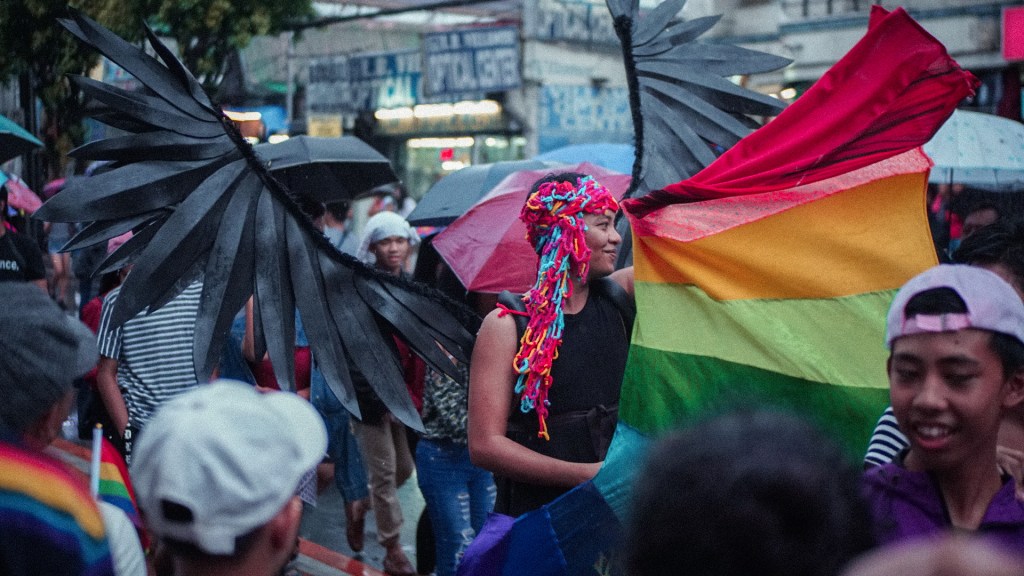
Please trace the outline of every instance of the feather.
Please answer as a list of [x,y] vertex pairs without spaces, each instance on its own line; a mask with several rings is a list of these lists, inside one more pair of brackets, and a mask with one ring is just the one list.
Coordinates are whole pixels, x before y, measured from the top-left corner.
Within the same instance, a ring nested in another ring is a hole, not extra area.
[[102,262],[103,269],[114,269],[130,262],[135,266],[123,284],[111,321],[117,325],[145,310],[158,309],[200,277],[203,287],[192,352],[199,377],[211,374],[233,316],[252,297],[255,345],[259,358],[267,351],[281,387],[294,388],[295,313],[300,315],[309,336],[311,348],[331,390],[351,413],[360,415],[349,368],[359,368],[375,392],[401,421],[420,429],[421,424],[407,392],[391,334],[403,338],[432,364],[452,368],[440,345],[457,358],[467,361],[478,321],[468,309],[427,288],[386,277],[333,248],[302,211],[294,194],[283,187],[268,171],[266,165],[203,91],[194,77],[150,31],[145,31],[157,58],[123,40],[73,9],[62,24],[74,35],[134,75],[143,88],[130,92],[86,78],[74,80],[89,97],[87,113],[128,134],[86,145],[73,152],[77,158],[112,162],[89,178],[75,178],[35,214],[49,221],[90,223],[67,244],[69,248],[92,245],[131,229],[135,235]]
[[103,242],[132,230],[158,217],[162,214],[169,214],[165,211],[153,211],[130,218],[122,220],[95,221],[88,224],[73,237],[61,248],[61,252],[68,252],[91,246]]
[[69,152],[69,156],[82,160],[104,160],[124,162],[142,161],[157,153],[166,161],[183,161],[210,160],[234,151],[234,145],[226,138],[198,142],[193,138],[170,132],[158,131],[112,138],[92,142],[79,147]]
[[[619,0],[607,0],[622,45],[634,124],[636,153],[631,185],[625,197],[634,197],[690,177],[717,158],[709,146],[728,147],[750,132],[751,121],[743,115],[774,115],[783,107],[778,101],[733,84],[725,77],[773,70],[788,64],[789,60],[721,43],[705,44],[696,41],[719,21],[720,15],[687,20],[677,18],[686,0],[666,0],[641,18],[638,3]],[[621,249],[619,265],[630,259],[629,249]]]

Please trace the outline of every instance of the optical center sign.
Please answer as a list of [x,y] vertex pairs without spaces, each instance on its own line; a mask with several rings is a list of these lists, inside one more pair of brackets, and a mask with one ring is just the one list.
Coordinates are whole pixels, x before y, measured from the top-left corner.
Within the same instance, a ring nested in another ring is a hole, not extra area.
[[497,92],[515,89],[521,87],[521,55],[518,28],[513,26],[466,29],[423,35],[423,90],[425,95],[436,97],[450,95],[453,101],[459,94],[470,92]]

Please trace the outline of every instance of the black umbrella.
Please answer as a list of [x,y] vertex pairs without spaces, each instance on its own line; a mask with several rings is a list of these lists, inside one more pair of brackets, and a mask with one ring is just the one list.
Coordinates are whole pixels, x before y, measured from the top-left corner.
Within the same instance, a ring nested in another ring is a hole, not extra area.
[[512,173],[522,170],[540,170],[557,167],[559,163],[536,160],[522,160],[520,161],[504,161],[487,164],[472,165],[445,176],[432,186],[409,215],[408,221],[414,226],[446,226],[463,214],[507,176]]
[[0,115],[0,162],[4,162],[10,159],[28,152],[44,145],[37,138],[20,126],[5,116]]
[[325,203],[351,199],[376,187],[394,182],[398,180],[387,158],[358,138],[350,136],[331,138],[297,136],[276,144],[258,144],[254,149],[276,178],[290,190],[295,193],[307,194]]

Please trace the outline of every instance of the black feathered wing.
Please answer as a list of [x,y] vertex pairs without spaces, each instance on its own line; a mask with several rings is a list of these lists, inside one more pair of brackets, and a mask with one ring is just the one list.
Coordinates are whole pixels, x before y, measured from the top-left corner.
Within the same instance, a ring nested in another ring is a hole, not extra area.
[[748,116],[775,116],[785,107],[781,101],[736,85],[729,80],[730,76],[765,72],[778,69],[790,63],[787,59],[723,43],[703,43],[696,40],[719,20],[718,16],[684,20],[676,18],[687,0],[666,0],[641,17],[638,0],[606,0],[622,45],[630,94],[630,102],[634,125],[636,153],[631,187],[625,197],[639,196],[692,176],[709,164],[723,151],[752,131],[754,125]]
[[70,154],[77,159],[110,161],[98,175],[71,180],[63,191],[38,210],[35,216],[48,221],[89,223],[64,249],[88,246],[129,231],[135,234],[100,265],[105,271],[134,263],[117,299],[112,322],[118,325],[143,311],[163,305],[201,274],[204,284],[195,332],[194,355],[197,378],[208,379],[216,366],[233,318],[253,296],[257,355],[268,351],[278,380],[294,388],[294,313],[298,309],[318,364],[337,397],[354,415],[359,413],[349,373],[353,362],[391,411],[404,422],[419,429],[421,422],[406,390],[400,366],[390,340],[395,333],[428,363],[458,379],[459,373],[445,351],[461,362],[468,362],[478,321],[468,310],[433,290],[378,272],[335,250],[304,214],[290,192],[277,182],[219,108],[205,95],[194,77],[148,29],[148,37],[158,60],[78,12],[61,21],[71,33],[132,74],[144,88],[128,91],[83,77],[72,78],[90,99],[89,108],[96,118],[129,134],[84,145]]

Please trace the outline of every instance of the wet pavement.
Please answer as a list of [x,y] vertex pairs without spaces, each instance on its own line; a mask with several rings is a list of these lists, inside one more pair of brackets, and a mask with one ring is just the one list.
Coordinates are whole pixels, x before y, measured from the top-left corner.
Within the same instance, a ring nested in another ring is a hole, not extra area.
[[[374,515],[372,510],[367,513],[365,524],[364,550],[360,553],[353,552],[347,543],[344,501],[332,482],[328,489],[318,495],[317,507],[305,506],[300,536],[325,548],[361,562],[377,570],[382,570],[384,548],[378,543]],[[404,518],[400,539],[404,550],[411,563],[416,567],[415,535],[417,522],[424,508],[424,502],[419,490],[414,474],[398,491],[398,497],[402,507]],[[321,574],[316,571],[309,574]],[[304,571],[302,566],[296,566]]]

